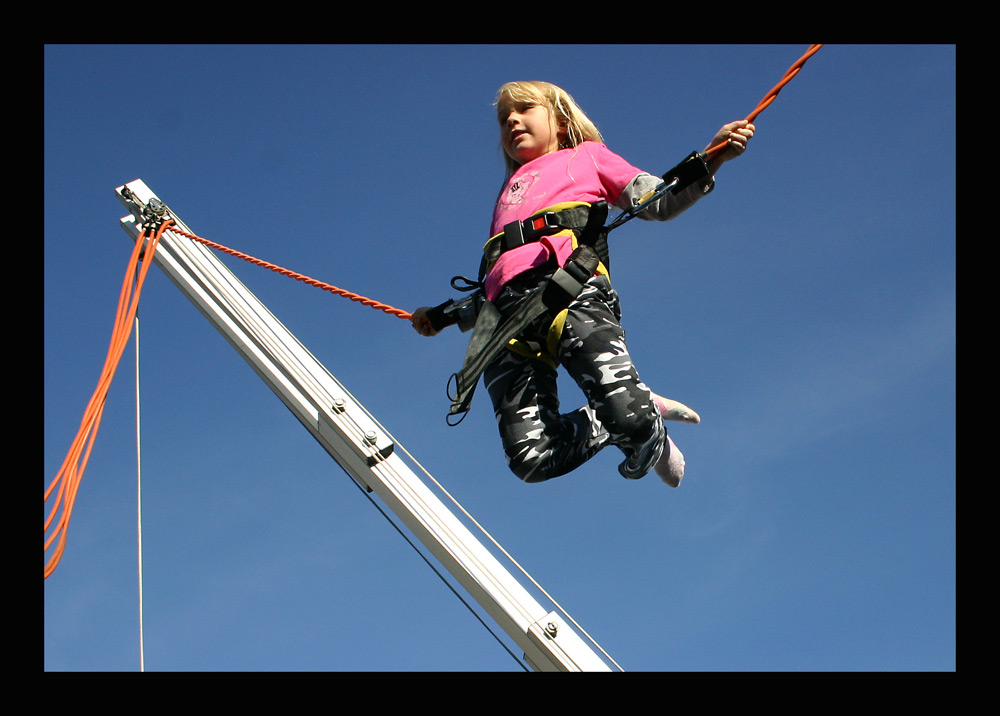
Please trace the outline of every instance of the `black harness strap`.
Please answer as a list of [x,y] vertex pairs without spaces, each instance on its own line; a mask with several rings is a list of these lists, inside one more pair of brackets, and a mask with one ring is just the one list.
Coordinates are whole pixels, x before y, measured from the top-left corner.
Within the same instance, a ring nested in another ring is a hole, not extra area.
[[578,232],[577,247],[569,257],[564,267],[557,269],[541,288],[530,295],[504,320],[499,311],[489,300],[483,304],[467,349],[463,367],[451,377],[456,388],[449,396],[452,402],[448,417],[459,414],[463,417],[450,425],[458,424],[468,411],[476,386],[485,369],[508,344],[544,314],[553,318],[570,304],[582,291],[586,283],[595,272],[601,260],[596,245],[603,244],[606,248],[606,233],[604,225],[609,208],[604,201],[590,206],[584,228]]
[[[485,248],[479,274],[479,282],[483,283],[486,275],[503,252],[538,240],[543,237],[565,229],[577,231],[586,231],[590,219],[591,205],[582,205],[555,211],[541,213],[522,221],[512,222],[506,225],[502,234],[498,234]],[[594,241],[593,245],[607,267],[608,254],[606,239],[606,232],[602,232]]]

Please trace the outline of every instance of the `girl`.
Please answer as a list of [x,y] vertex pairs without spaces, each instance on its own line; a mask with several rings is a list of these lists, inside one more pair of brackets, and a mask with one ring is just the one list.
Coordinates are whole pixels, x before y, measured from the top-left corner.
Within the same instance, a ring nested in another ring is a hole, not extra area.
[[[602,265],[560,318],[562,332],[549,345],[553,356],[547,361],[543,351],[505,350],[482,374],[492,400],[509,468],[525,482],[538,482],[569,473],[611,443],[626,456],[618,470],[627,479],[638,479],[652,469],[668,484],[677,488],[684,473],[684,458],[665,430],[664,420],[698,423],[699,415],[686,406],[653,393],[639,378],[625,343],[618,298]],[[636,169],[607,148],[599,131],[564,90],[546,82],[512,82],[501,86],[495,101],[507,174],[493,214],[490,236],[497,238],[512,221],[521,221],[566,202],[607,202],[623,209],[637,205],[642,196],[662,182],[661,178]],[[487,269],[484,285],[485,296],[505,316],[542,285],[573,251],[573,232],[565,230],[502,252]],[[755,128],[744,120],[723,125],[710,144],[728,143],[708,161],[709,175],[676,194],[669,192],[638,215],[646,220],[668,220],[678,215],[714,188],[714,174],[721,164],[742,154]],[[563,365],[586,395],[587,404],[571,413],[559,413],[556,363]],[[436,335],[423,307],[413,312],[413,327],[424,336]],[[551,317],[527,331],[525,338],[551,336]]]

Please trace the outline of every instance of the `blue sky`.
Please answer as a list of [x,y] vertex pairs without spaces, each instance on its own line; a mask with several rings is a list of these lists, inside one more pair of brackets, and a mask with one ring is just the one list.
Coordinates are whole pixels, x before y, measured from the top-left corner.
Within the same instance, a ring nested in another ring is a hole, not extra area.
[[[721,168],[714,193],[672,223],[631,222],[612,234],[613,281],[621,296],[631,352],[646,383],[700,411],[702,424],[669,426],[688,463],[682,488],[670,490],[653,475],[628,483],[617,474],[618,452],[611,447],[572,474],[540,485],[521,484],[507,469],[484,390],[460,427],[446,426],[445,382],[461,362],[467,334],[420,338],[407,323],[229,257],[223,261],[627,671],[948,671],[956,669],[956,48],[948,45],[826,45],[760,116],[747,154]],[[503,172],[491,103],[497,86],[511,79],[546,79],[567,88],[601,129],[609,146],[639,167],[659,174],[708,141],[722,123],[746,116],[809,45],[317,46],[47,46],[44,59],[44,487],[55,477],[100,374],[131,243],[120,227],[115,187],[140,177],[196,234],[406,310],[451,298],[450,276],[475,273]],[[155,267],[140,299],[144,658],[147,671],[521,671],[521,667],[447,589],[202,315]],[[72,519],[66,555],[44,586],[44,668],[49,671],[134,671],[139,669],[134,348],[130,343],[115,381]],[[567,409],[579,403],[575,386],[564,385]]]

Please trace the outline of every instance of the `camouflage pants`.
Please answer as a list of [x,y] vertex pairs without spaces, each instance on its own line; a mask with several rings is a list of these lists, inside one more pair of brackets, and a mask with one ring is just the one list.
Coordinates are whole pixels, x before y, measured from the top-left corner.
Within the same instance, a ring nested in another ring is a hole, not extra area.
[[[558,361],[586,395],[587,404],[572,412],[560,414],[557,386],[557,369],[507,350],[484,372],[484,381],[491,396],[509,468],[525,482],[538,482],[561,476],[580,466],[608,444],[615,444],[626,457],[618,469],[625,478],[639,479],[657,462],[664,448],[666,430],[648,388],[641,381],[629,355],[620,321],[619,297],[604,276],[591,277],[582,294],[571,304],[558,349]],[[495,303],[504,315],[536,287],[540,279],[537,275],[518,279],[506,287]],[[549,326],[547,320],[533,330],[542,336]]]

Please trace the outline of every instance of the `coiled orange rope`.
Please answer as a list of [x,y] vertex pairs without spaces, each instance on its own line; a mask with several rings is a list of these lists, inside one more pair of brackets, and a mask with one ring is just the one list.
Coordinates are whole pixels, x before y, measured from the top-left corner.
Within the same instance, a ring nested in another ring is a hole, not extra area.
[[[109,388],[130,336],[142,287],[152,261],[152,257],[163,233],[169,222],[164,222],[154,231],[143,231],[136,243],[128,264],[120,296],[108,354],[96,388],[86,408],[80,427],[59,471],[44,494],[44,503],[48,504],[49,498],[55,495],[50,511],[44,523],[44,554],[55,544],[51,556],[44,566],[44,579],[52,574],[60,560],[65,548],[69,523],[80,482],[96,438]],[[137,266],[144,256],[144,261],[136,276]]]
[[[801,69],[805,62],[821,48],[823,44],[814,44],[809,47],[806,53],[795,62],[784,75],[779,83],[767,93],[752,112],[744,119],[751,124],[757,116],[768,106],[774,101],[780,91]],[[704,155],[708,156],[718,151],[727,146],[727,142],[723,142],[707,149]]]
[[[141,290],[157,246],[165,229],[183,235],[210,247],[303,282],[406,320],[410,320],[411,314],[388,305],[259,259],[192,234],[177,227],[172,220],[166,220],[154,231],[144,230],[137,241],[127,266],[108,353],[98,384],[85,410],[81,425],[58,473],[44,493],[44,502],[48,505],[50,497],[54,497],[49,513],[44,523],[44,551],[47,555],[51,546],[55,545],[43,571],[45,580],[55,571],[65,549],[68,528],[79,485],[95,441],[109,388],[130,336]],[[135,277],[139,261],[144,262]]]

